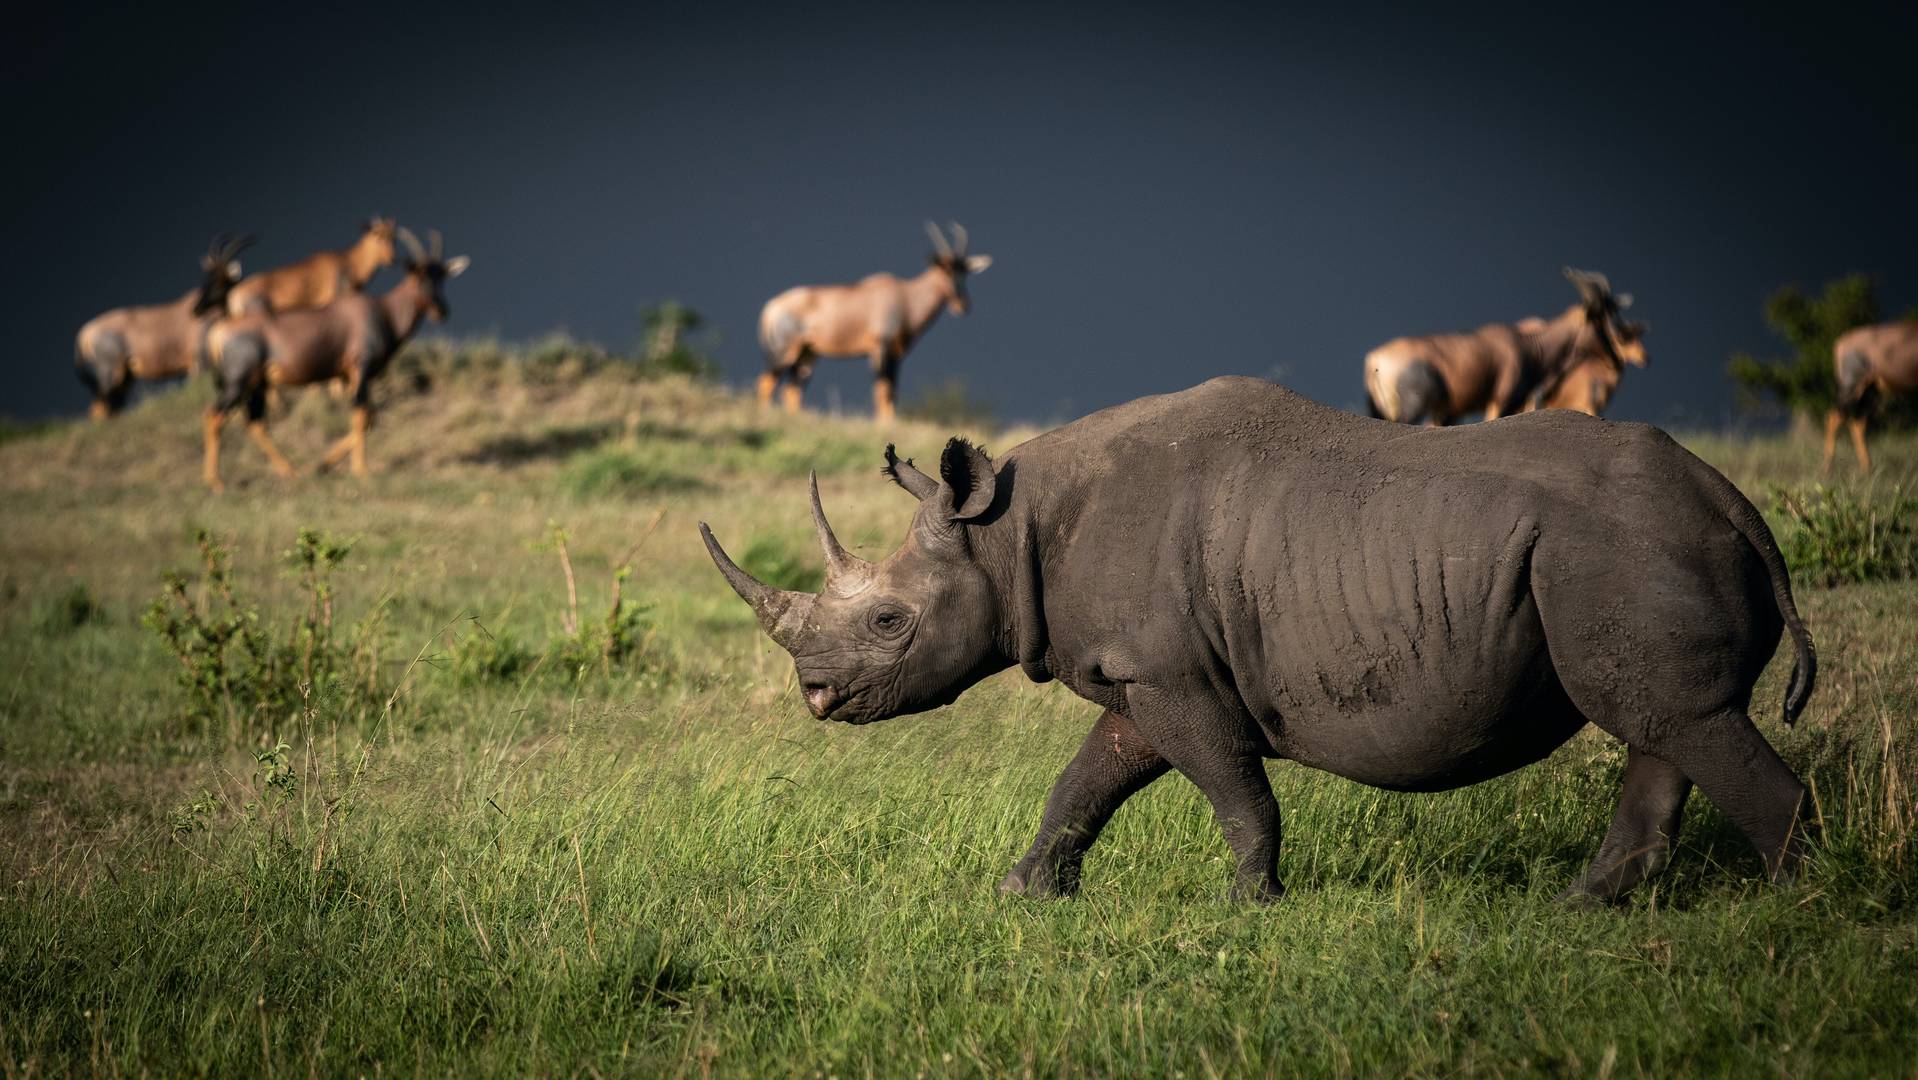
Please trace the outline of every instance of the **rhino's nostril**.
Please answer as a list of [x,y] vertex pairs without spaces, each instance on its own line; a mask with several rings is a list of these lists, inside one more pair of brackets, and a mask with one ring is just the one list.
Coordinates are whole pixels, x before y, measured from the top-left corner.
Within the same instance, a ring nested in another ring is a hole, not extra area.
[[810,710],[816,718],[825,719],[835,706],[844,701],[840,691],[828,684],[817,682],[807,682],[802,684],[802,692]]

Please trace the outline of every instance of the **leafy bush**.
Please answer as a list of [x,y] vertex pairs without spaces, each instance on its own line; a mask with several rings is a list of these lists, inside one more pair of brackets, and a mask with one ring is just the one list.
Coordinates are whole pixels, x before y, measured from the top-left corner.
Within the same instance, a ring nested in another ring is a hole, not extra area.
[[317,700],[336,699],[349,708],[377,701],[377,650],[371,645],[378,628],[377,618],[360,624],[351,643],[336,640],[333,576],[352,547],[304,527],[285,557],[305,599],[304,610],[292,618],[283,637],[269,630],[256,604],[236,590],[232,577],[231,549],[204,529],[195,532],[202,562],[197,581],[178,571],[167,572],[163,592],[150,606],[143,621],[182,665],[177,678],[184,695],[182,720],[209,727],[223,723],[236,740],[270,735]]
[[696,490],[704,486],[697,478],[677,471],[632,447],[621,445],[603,445],[572,455],[560,474],[560,487],[576,499],[616,495],[637,496]]
[[1773,489],[1771,501],[1776,537],[1794,575],[1817,585],[1899,579],[1918,575],[1918,502],[1896,487],[1882,500],[1816,484],[1798,489]]
[[480,632],[464,639],[456,649],[454,669],[464,682],[511,681],[543,669],[578,679],[594,668],[605,671],[640,657],[650,634],[649,605],[631,603],[624,597],[624,588],[632,573],[632,560],[666,515],[661,508],[636,543],[614,567],[607,611],[599,620],[583,621],[580,616],[577,580],[569,551],[567,530],[556,522],[549,522],[550,547],[557,555],[567,584],[566,607],[560,611],[558,635],[551,637],[543,650],[536,652],[505,631],[494,635],[474,621]]
[[43,634],[54,635],[70,632],[88,624],[102,621],[105,614],[84,583],[75,582],[37,607],[34,623]]
[[474,619],[474,631],[463,636],[453,651],[452,672],[463,685],[513,682],[529,674],[539,660],[539,655],[508,630],[490,631]]

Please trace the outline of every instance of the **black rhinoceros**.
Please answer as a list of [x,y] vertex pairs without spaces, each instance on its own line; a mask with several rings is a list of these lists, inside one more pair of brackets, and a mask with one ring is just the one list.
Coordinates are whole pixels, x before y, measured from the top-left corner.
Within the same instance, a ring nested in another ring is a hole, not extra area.
[[1753,685],[1788,627],[1797,657],[1783,707],[1788,722],[1805,706],[1816,664],[1778,549],[1757,510],[1721,475],[1655,428],[1554,410],[1458,429],[1420,430],[1339,412],[1257,379],[1225,378],[1105,410],[1026,442],[998,461],[957,438],[944,448],[935,479],[887,451],[887,474],[921,501],[904,546],[877,565],[850,556],[833,537],[813,488],[813,514],[829,572],[820,595],[774,590],[739,570],[701,524],[710,555],[771,637],[793,655],[804,698],[815,716],[859,724],[947,705],[978,680],[1016,663],[1035,681],[1056,679],[1105,710],[1050,794],[1034,844],[1000,885],[1004,891],[1051,895],[1074,890],[1084,854],[1122,801],[1172,768],[1206,794],[1238,859],[1234,895],[1275,899],[1280,815],[1261,759],[1284,758],[1382,788],[1428,792],[1474,783],[1540,760],[1590,721],[1629,746],[1620,806],[1597,856],[1565,897],[1609,901],[1664,865],[1692,782],[1744,831],[1776,878],[1798,864],[1802,785],[1747,717]]

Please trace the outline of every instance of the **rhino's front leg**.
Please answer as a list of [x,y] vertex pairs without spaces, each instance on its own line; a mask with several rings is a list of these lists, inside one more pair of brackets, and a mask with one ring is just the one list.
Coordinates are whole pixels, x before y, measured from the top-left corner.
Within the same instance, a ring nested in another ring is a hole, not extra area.
[[1129,796],[1151,783],[1170,768],[1166,760],[1121,716],[1108,710],[1100,717],[1050,792],[1036,839],[1027,853],[999,885],[1000,892],[1042,896],[1069,895],[1077,891],[1083,857],[1114,812]]
[[1234,899],[1270,903],[1282,897],[1284,890],[1275,873],[1281,837],[1280,813],[1258,747],[1248,729],[1250,721],[1201,693],[1171,694],[1136,685],[1128,688],[1127,700],[1136,727],[1177,770],[1198,786],[1208,799],[1237,862],[1231,894]]

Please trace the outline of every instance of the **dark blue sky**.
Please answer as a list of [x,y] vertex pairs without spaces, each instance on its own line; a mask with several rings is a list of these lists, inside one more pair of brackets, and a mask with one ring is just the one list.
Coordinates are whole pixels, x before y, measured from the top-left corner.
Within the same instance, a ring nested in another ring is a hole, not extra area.
[[[1227,372],[1269,375],[1333,405],[1361,406],[1360,357],[1388,337],[1556,312],[1572,299],[1561,264],[1605,270],[1651,324],[1652,368],[1629,373],[1612,414],[1678,425],[1718,424],[1735,415],[1723,363],[1734,348],[1774,350],[1758,311],[1770,289],[1860,270],[1876,273],[1888,312],[1918,304],[1918,118],[1911,72],[1917,18],[1904,8],[1824,10],[1777,18],[1723,9],[1575,5],[1407,16],[1362,5],[1131,8],[962,5],[645,7],[590,14],[551,4],[482,16],[414,4],[302,14],[274,6],[42,10],[5,42],[8,258],[0,262],[12,336],[0,414],[74,413],[86,403],[70,365],[72,331],[99,309],[183,293],[211,232],[256,231],[255,269],[351,241],[357,220],[375,211],[440,230],[475,266],[450,289],[453,333],[529,338],[555,328],[620,345],[636,337],[641,305],[676,297],[707,315],[730,380],[744,385],[760,367],[753,330],[759,304],[785,286],[922,267],[924,218],[959,219],[996,264],[973,283],[974,315],[940,324],[903,365],[904,398],[957,374],[1008,417],[1053,420]],[[813,399],[866,407],[868,375],[861,362],[822,364]]]

